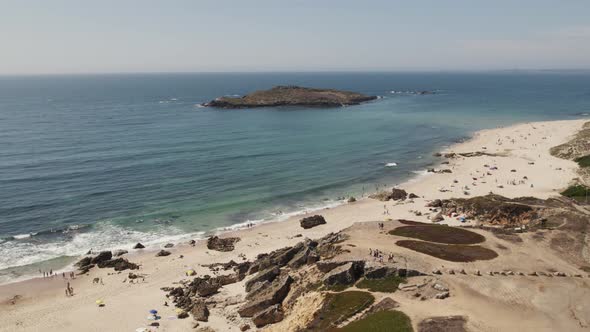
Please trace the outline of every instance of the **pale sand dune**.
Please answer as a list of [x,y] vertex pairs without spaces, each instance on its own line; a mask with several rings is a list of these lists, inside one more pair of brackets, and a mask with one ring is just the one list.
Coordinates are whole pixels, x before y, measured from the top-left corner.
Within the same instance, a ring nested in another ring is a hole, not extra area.
[[[416,193],[420,198],[400,203],[361,199],[357,202],[317,212],[326,218],[328,224],[305,230],[301,228],[298,221],[302,216],[293,217],[284,222],[267,224],[226,234],[242,238],[233,252],[223,253],[207,250],[204,242],[198,243],[196,247],[180,244],[171,249],[172,255],[165,257],[154,257],[154,252],[132,253],[129,259],[143,266],[137,273],[146,274],[145,283],[133,284],[123,283],[128,273],[114,274],[112,269],[92,269],[89,276],[79,277],[71,282],[76,294],[73,298],[64,296],[65,281],[60,278],[32,280],[0,286],[0,331],[134,331],[150,322],[146,319],[149,309],[158,309],[162,317],[158,331],[187,331],[192,329],[193,318],[182,320],[168,318],[175,315],[173,306],[164,307],[165,293],[159,289],[184,278],[184,272],[192,267],[200,274],[210,274],[210,270],[200,265],[214,262],[241,261],[240,253],[253,260],[257,254],[297,243],[302,238],[293,238],[297,233],[313,239],[349,227],[355,222],[382,221],[388,218],[404,218],[427,222],[427,216],[416,217],[410,210],[428,212],[427,201],[438,198],[465,197],[461,186],[468,185],[470,196],[484,195],[492,192],[509,197],[530,196],[545,198],[554,195],[576,177],[576,163],[551,157],[548,152],[549,148],[564,142],[583,126],[584,120],[572,120],[523,124],[478,132],[470,141],[452,146],[448,151],[457,152],[483,151],[503,155],[450,159],[450,164],[436,167],[453,169],[451,174],[430,174],[399,186],[410,192]],[[457,295],[444,302],[422,303],[399,298],[404,310],[416,323],[419,319],[434,315],[465,314],[472,317],[468,325],[473,331],[551,331],[577,328],[571,321],[555,322],[555,319],[588,312],[588,306],[575,309],[568,309],[568,302],[589,295],[587,279],[566,281],[552,280],[543,285],[543,293],[534,283],[522,281],[503,284],[483,282],[493,277],[480,277],[475,284],[469,276],[453,278],[442,276]],[[539,248],[516,246],[499,239],[485,242],[487,246],[503,244],[510,253],[492,261],[463,264],[471,269],[538,269],[550,267],[573,273],[574,267],[558,258],[543,244]],[[355,239],[357,247],[351,254],[366,255],[366,248],[382,247],[384,251],[394,251],[427,269],[443,261],[425,260],[418,254],[392,245],[393,241],[373,231],[361,231],[365,226],[357,225],[359,231]],[[200,325],[216,327],[220,331],[240,329],[225,318],[233,306],[212,308],[210,322]],[[242,283],[224,286],[221,296],[240,294]],[[490,175],[485,175],[484,164],[499,167]],[[561,312],[552,316],[539,307],[557,308]],[[523,176],[529,177],[525,184],[512,185],[508,182],[522,180]],[[6,301],[17,294],[23,296],[13,305]],[[102,278],[105,285],[93,285],[91,280],[96,277]],[[99,309],[95,303],[96,299],[103,299],[106,306]],[[391,215],[383,215],[385,203]],[[460,264],[444,262],[446,267]],[[451,191],[440,192],[441,187]],[[375,224],[365,224],[370,229]],[[454,224],[457,220],[445,220]]]

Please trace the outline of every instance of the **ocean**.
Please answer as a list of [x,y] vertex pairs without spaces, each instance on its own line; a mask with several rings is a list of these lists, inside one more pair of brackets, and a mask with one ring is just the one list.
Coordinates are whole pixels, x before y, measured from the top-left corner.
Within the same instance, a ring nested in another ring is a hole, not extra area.
[[[127,248],[137,242],[155,246],[167,242],[202,237],[247,222],[263,222],[281,220],[295,213],[341,204],[343,198],[370,193],[380,186],[393,185],[417,176],[436,161],[432,154],[444,147],[467,138],[476,130],[529,121],[584,118],[590,113],[590,73],[560,72],[492,72],[488,73],[241,73],[85,75],[0,77],[0,258],[0,283],[34,274],[39,268],[59,270],[90,249]],[[377,100],[356,106],[326,109],[296,107],[229,110],[202,108],[199,104],[224,95],[241,95],[276,85],[294,85],[351,90],[382,97]],[[410,93],[428,89],[436,94],[420,95]]]

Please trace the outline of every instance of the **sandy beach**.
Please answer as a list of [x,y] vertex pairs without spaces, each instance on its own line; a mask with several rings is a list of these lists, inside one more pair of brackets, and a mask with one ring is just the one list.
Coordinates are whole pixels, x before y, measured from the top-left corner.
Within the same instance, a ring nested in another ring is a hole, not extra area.
[[[142,267],[133,273],[143,276],[142,281],[129,284],[128,271],[118,273],[108,268],[94,268],[87,274],[72,279],[60,277],[40,278],[0,286],[0,331],[133,331],[148,325],[149,310],[156,309],[161,317],[157,331],[193,331],[193,318],[177,319],[174,307],[161,288],[173,286],[187,277],[185,271],[193,269],[197,275],[213,274],[205,265],[220,262],[254,260],[258,254],[293,245],[305,238],[315,239],[347,228],[352,235],[351,257],[366,256],[368,248],[376,248],[403,257],[415,267],[430,272],[432,268],[531,271],[551,268],[570,274],[580,273],[577,266],[556,256],[543,241],[534,242],[529,234],[522,235],[524,243],[515,243],[487,236],[486,247],[503,246],[506,254],[492,260],[467,263],[444,262],[394,245],[388,237],[377,230],[377,222],[385,222],[387,227],[395,227],[397,218],[431,223],[428,203],[435,199],[466,198],[494,193],[509,198],[528,196],[545,199],[555,196],[578,176],[576,163],[550,156],[549,149],[567,141],[584,125],[584,119],[519,124],[508,127],[478,131],[469,141],[451,146],[441,153],[467,153],[479,151],[486,154],[472,157],[441,158],[434,170],[397,186],[419,197],[409,200],[384,202],[369,198],[312,213],[323,215],[328,223],[309,229],[302,229],[298,221],[307,215],[294,216],[285,221],[265,224],[221,234],[222,237],[236,236],[241,239],[232,252],[220,252],[207,249],[205,241],[199,241],[195,246],[179,243],[168,249],[172,255],[157,258],[154,250],[133,250],[129,248],[111,248],[130,250],[125,257]],[[396,300],[415,326],[421,319],[434,315],[464,315],[469,317],[468,330],[473,331],[563,331],[587,330],[590,322],[590,290],[588,278],[553,278],[541,284],[530,277],[502,279],[484,276],[474,281],[472,276],[440,276],[455,295],[445,302],[417,301],[394,292]],[[227,305],[218,304],[210,307],[211,314],[207,323],[200,323],[200,327],[208,326],[218,331],[239,331],[244,321],[234,311],[244,293],[244,282],[239,282],[222,287],[216,297],[224,300]],[[295,328],[297,321],[288,316],[284,321],[264,329],[288,331]],[[447,217],[441,223],[458,226],[474,226],[477,222],[468,218],[465,222]],[[74,297],[64,294],[67,281],[74,288]],[[104,300],[105,307],[97,307],[96,300]],[[315,300],[302,296],[302,303]],[[445,168],[451,172],[437,172]],[[475,231],[482,234],[490,234],[480,230]],[[92,283],[98,277],[100,283]],[[503,317],[499,321],[491,317]],[[552,313],[544,309],[553,308]]]

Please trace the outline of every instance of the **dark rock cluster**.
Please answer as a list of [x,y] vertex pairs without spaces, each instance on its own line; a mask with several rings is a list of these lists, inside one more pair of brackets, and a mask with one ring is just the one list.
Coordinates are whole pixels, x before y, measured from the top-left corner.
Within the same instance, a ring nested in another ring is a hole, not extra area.
[[226,252],[233,251],[235,248],[235,243],[241,240],[237,237],[221,238],[217,237],[219,236],[211,236],[207,241],[207,248],[211,250],[221,251],[222,252]]
[[75,265],[79,270],[79,274],[84,274],[89,272],[89,270],[96,266],[100,268],[113,268],[117,271],[121,271],[129,269],[132,270],[139,269],[139,265],[128,261],[127,259],[121,257],[113,258],[113,253],[110,251],[103,251],[94,256],[87,256],[79,260]]
[[408,196],[407,192],[402,189],[394,188],[389,192],[386,191],[375,193],[369,196],[369,198],[376,199],[381,201],[398,200],[405,200]]
[[305,229],[313,228],[314,227],[319,225],[326,224],[326,221],[324,217],[320,215],[313,215],[315,216],[306,217],[300,220],[300,226]]

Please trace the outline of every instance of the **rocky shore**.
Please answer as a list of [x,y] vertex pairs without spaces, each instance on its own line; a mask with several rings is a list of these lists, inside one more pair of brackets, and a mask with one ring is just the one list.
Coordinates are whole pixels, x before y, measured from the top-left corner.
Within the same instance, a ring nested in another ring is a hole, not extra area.
[[[526,124],[478,132],[473,139],[440,152],[441,161],[450,172],[431,172],[419,179],[334,208],[294,217],[284,222],[267,224],[210,237],[207,241],[167,244],[154,251],[137,244],[134,248],[92,253],[80,259],[76,278],[44,278],[0,287],[0,331],[74,331],[135,330],[141,327],[145,331],[356,331],[586,331],[590,326],[590,260],[587,255],[590,230],[590,211],[585,203],[560,194],[568,186],[581,183],[581,165],[575,160],[590,153],[575,134],[585,125],[581,120]],[[558,151],[569,151],[565,143],[575,145],[575,153],[549,152],[552,147],[561,146]],[[74,288],[74,296],[62,295],[66,283]],[[157,309],[160,319],[145,319],[151,309]]]

